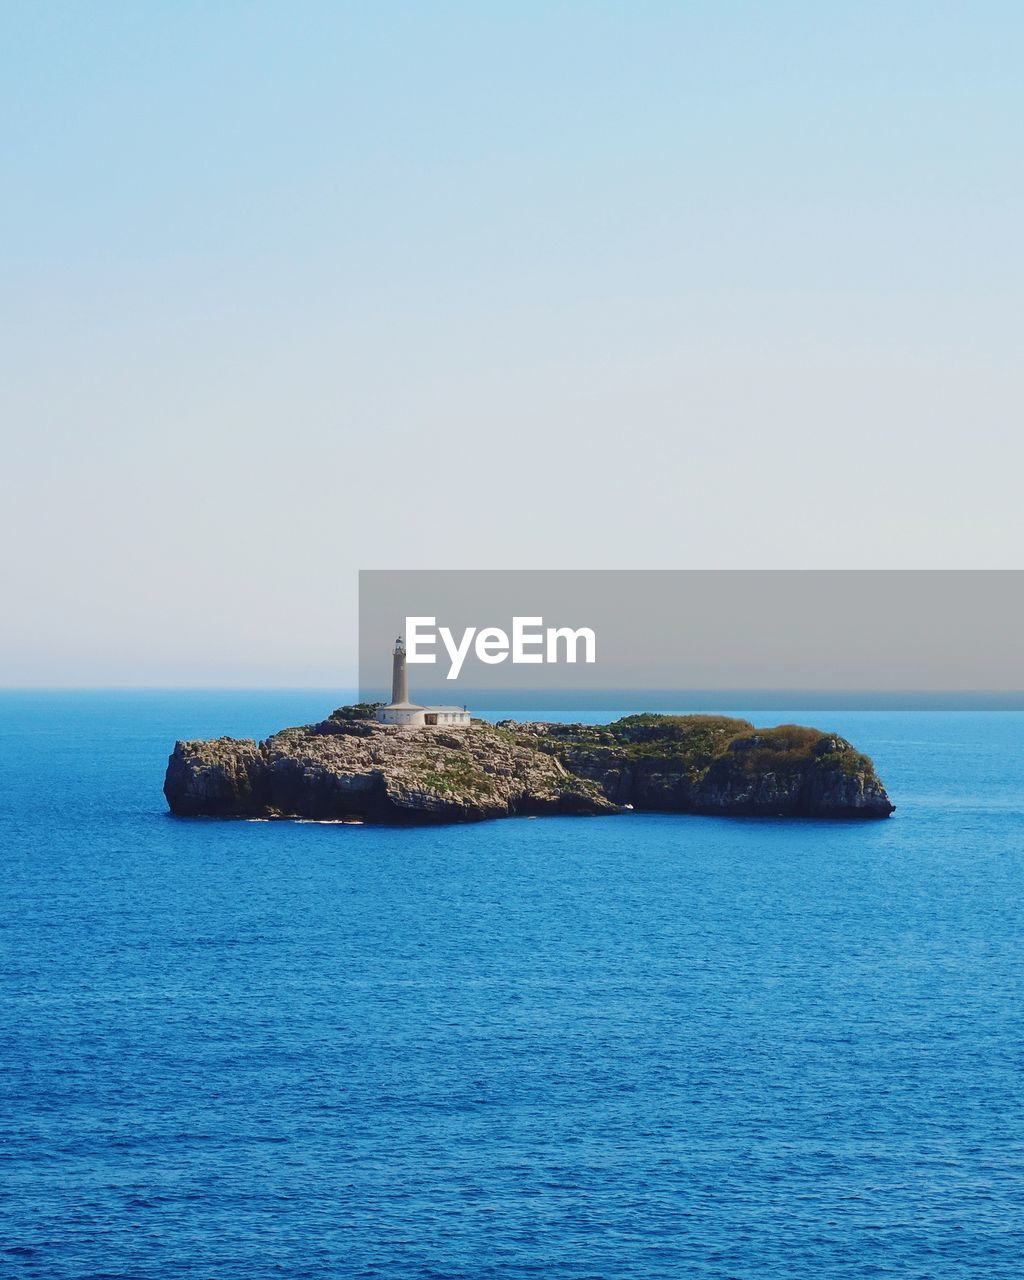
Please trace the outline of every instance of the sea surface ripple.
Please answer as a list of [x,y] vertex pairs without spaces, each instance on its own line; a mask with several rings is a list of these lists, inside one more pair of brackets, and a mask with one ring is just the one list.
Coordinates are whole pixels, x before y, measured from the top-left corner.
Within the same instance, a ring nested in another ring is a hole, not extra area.
[[[733,1277],[739,1280],[1022,1276],[1024,1190],[1024,713],[813,713],[873,755],[899,809],[889,822],[856,824],[649,816],[524,820],[434,830],[177,820],[167,815],[158,787],[173,738],[225,731],[258,735],[320,715],[331,703],[309,694],[23,694],[0,695],[0,821],[5,859],[0,938],[0,1275],[15,1280],[263,1280],[270,1277],[523,1278]],[[784,709],[760,722],[808,717]]]

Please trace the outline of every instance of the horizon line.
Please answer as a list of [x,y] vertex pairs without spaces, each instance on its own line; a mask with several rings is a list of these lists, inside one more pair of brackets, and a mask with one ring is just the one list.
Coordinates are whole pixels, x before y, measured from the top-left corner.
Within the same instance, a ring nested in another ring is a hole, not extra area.
[[[510,710],[534,702],[534,709],[616,709],[625,701],[636,702],[642,710],[657,713],[652,701],[664,705],[682,701],[704,708],[713,701],[721,711],[750,709],[835,710],[939,710],[1024,711],[1024,689],[831,689],[754,687],[746,688],[660,688],[651,686],[551,691],[547,689],[525,688],[423,689],[421,697],[443,693],[469,706],[474,701],[483,708],[505,707]],[[301,685],[92,685],[42,684],[38,685],[0,685],[0,693],[10,696],[55,695],[80,696],[181,695],[317,695],[341,705],[373,700],[360,699],[358,687],[329,684]]]

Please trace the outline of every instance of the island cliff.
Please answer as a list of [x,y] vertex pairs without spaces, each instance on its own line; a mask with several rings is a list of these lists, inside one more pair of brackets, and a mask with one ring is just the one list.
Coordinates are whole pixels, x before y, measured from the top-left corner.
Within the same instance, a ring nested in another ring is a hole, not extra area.
[[400,728],[373,722],[371,707],[343,707],[318,724],[282,730],[264,742],[226,738],[177,743],[169,762],[163,790],[172,813],[183,816],[280,817],[402,823],[470,821],[517,815],[618,813],[622,808],[704,814],[836,818],[883,818],[894,810],[869,759],[840,737],[795,725],[756,730],[748,721],[712,716],[630,716],[608,725],[500,722],[496,727],[477,720],[468,729]]

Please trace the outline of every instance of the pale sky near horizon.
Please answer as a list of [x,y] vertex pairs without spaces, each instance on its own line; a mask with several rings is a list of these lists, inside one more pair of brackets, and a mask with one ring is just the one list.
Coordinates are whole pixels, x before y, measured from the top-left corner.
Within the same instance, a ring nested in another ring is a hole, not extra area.
[[345,685],[354,679],[358,568],[1022,568],[1021,312],[1024,299],[1021,57],[1024,10],[1010,3],[414,3],[10,3],[0,8],[0,111],[6,190],[0,209],[3,320],[0,685]]

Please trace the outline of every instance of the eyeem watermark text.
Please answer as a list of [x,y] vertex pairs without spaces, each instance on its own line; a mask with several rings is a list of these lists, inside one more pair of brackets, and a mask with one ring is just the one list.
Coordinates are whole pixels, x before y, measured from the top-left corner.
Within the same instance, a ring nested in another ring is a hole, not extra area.
[[466,628],[457,640],[449,627],[437,627],[435,617],[406,617],[406,653],[408,663],[434,664],[438,661],[437,646],[439,641],[447,652],[450,666],[445,679],[456,680],[471,649],[477,659],[486,664],[498,664],[508,660],[515,664],[572,663],[579,661],[592,664],[596,661],[596,636],[592,628],[544,627],[542,617],[513,617],[511,635],[500,627]]

